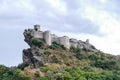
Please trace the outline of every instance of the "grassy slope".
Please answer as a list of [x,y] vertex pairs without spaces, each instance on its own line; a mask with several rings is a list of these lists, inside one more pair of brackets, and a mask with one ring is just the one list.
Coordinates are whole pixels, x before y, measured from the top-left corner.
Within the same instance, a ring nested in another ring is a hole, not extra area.
[[95,52],[89,51],[85,49],[80,49],[72,47],[70,50],[65,49],[64,47],[59,44],[56,44],[56,43],[49,47],[45,47],[46,50],[43,52],[42,56],[44,57],[45,61],[46,64],[44,66],[37,69],[35,69],[30,66],[24,68],[24,70],[17,69],[13,70],[10,69],[12,68],[8,68],[4,66],[0,66],[0,80],[32,80],[30,79],[39,80],[120,80],[120,60],[116,57],[112,55],[103,53],[101,52]]
[[[47,53],[42,55],[44,57],[47,59],[47,64],[46,62],[45,66],[39,68],[41,69],[37,70],[40,72],[36,74],[40,76],[36,76],[33,78],[40,80],[120,80],[120,60],[114,56],[109,54],[107,54],[100,52],[95,52],[89,51],[85,49],[81,49],[75,48],[74,47],[69,50],[68,50],[64,48],[60,46],[62,45],[56,44],[60,47],[54,48],[48,48],[46,49]],[[49,55],[47,54],[48,52],[49,54]]]

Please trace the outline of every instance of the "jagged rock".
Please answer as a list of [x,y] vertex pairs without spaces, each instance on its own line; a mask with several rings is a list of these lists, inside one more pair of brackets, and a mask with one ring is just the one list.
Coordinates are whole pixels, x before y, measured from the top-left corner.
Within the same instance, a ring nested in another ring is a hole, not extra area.
[[24,63],[28,63],[28,64],[33,66],[33,67],[37,68],[41,66],[43,66],[44,62],[42,59],[41,54],[42,52],[43,54],[43,50],[36,47],[32,47],[28,49],[24,49],[23,52],[23,61]]

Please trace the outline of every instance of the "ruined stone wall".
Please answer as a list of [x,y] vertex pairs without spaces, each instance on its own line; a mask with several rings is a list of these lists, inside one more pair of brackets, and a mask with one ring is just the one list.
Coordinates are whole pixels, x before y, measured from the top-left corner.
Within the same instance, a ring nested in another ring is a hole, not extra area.
[[60,43],[59,38],[59,37],[54,34],[51,34],[51,42],[55,42]]
[[83,48],[83,47],[84,43],[83,45],[84,42],[80,40],[78,42],[78,46],[79,48]]
[[71,40],[70,38],[70,46],[77,47],[78,47],[78,41],[77,40],[72,38]]
[[70,48],[69,37],[65,36],[61,37],[59,37],[60,43],[61,44],[65,46],[65,47],[69,49]]

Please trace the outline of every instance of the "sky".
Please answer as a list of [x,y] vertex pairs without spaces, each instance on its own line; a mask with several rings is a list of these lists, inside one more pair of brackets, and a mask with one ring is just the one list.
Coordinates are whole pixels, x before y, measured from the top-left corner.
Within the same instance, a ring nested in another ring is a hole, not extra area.
[[120,32],[120,8],[119,10],[120,4],[120,0],[0,0],[0,64],[3,64],[7,66],[13,66],[17,65],[22,62],[22,50],[30,47],[24,41],[24,37],[23,35],[24,29],[33,28],[33,25],[38,24],[40,24],[43,31],[48,30],[50,30],[52,34],[53,33],[54,33],[59,36],[63,36],[65,35],[70,37],[71,38],[77,38],[75,39],[86,41],[84,40],[89,39],[91,44],[92,44],[98,49],[106,53],[112,54],[115,55],[120,55],[120,36],[119,38]]

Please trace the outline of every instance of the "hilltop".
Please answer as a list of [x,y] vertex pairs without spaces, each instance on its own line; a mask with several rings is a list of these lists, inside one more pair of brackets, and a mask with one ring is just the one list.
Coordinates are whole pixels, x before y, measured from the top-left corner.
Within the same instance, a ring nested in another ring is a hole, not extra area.
[[[90,44],[88,39],[85,41],[78,40],[73,38],[69,38],[68,36],[59,37],[54,34],[51,34],[50,31],[44,31],[44,32],[40,30],[40,25],[36,25],[35,24],[34,29],[25,29],[24,33],[23,33],[25,38],[25,42],[31,47],[28,49],[24,49],[23,52],[23,62],[28,64],[29,65],[34,65],[35,68],[40,67],[40,66],[46,64],[44,63],[48,63],[52,62],[51,60],[52,58],[51,59],[47,58],[43,58],[45,57],[41,55],[43,54],[52,53],[56,53],[55,55],[66,54],[70,56],[71,56],[71,60],[74,61],[72,60],[75,54],[74,55],[72,51],[72,54],[69,50],[77,48],[78,49],[82,49],[88,51],[95,52],[99,52],[99,50],[97,50],[94,46]],[[61,48],[61,50],[58,49]],[[53,57],[51,55],[49,56]]]
[[119,56],[116,56],[104,53],[100,51],[91,44],[90,44],[88,38],[86,41],[78,40],[72,38],[66,37],[68,36],[59,37],[54,34],[51,34],[50,31],[46,31],[44,32],[40,30],[40,25],[36,25],[35,24],[34,29],[25,29],[24,33],[25,41],[30,47],[31,48],[25,49],[23,51],[23,63],[18,65],[19,66],[15,67],[9,68],[2,65],[0,67],[0,80],[45,80],[120,80],[120,60]]

